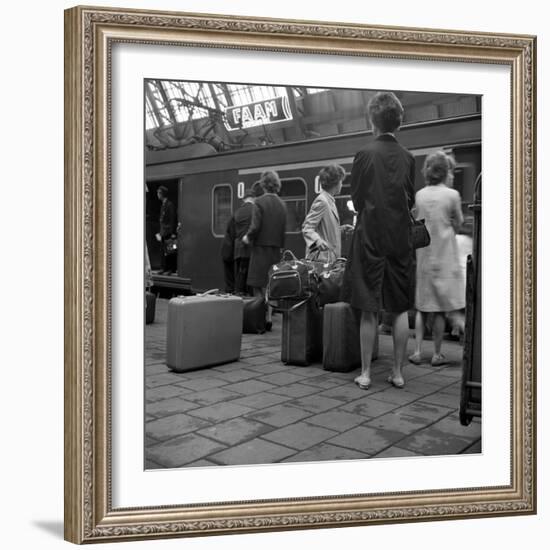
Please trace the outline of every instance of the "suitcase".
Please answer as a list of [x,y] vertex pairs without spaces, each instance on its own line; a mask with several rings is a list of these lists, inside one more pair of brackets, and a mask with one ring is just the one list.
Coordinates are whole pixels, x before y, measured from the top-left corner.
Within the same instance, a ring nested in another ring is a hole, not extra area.
[[156,295],[150,291],[146,291],[146,301],[145,324],[152,324],[155,318],[156,300]]
[[[328,371],[341,372],[349,372],[361,366],[361,356],[359,327],[361,314],[359,310],[353,309],[348,303],[342,302],[325,305],[323,316],[323,368]],[[379,337],[377,331],[372,356],[373,362],[378,356],[378,343]]]
[[313,362],[320,361],[322,357],[322,311],[312,297],[299,301],[283,301],[278,310],[282,312],[283,318],[281,354],[281,361],[286,364],[301,366],[307,366]]
[[166,363],[169,368],[177,372],[181,372],[230,362],[238,360],[240,353],[242,331],[243,301],[241,297],[230,295],[219,295],[209,293],[192,296],[182,296],[171,299],[168,305]]
[[266,321],[267,305],[263,297],[243,297],[243,333],[256,334],[263,334],[266,329]]

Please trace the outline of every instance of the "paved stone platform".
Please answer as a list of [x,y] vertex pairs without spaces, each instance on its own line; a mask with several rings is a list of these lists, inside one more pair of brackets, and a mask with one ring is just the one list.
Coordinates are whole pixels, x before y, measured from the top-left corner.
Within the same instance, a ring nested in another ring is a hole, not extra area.
[[[180,374],[169,371],[164,362],[165,353],[167,300],[158,299],[155,323],[146,326],[145,373],[145,468],[151,469],[193,466],[228,465],[456,454],[481,452],[481,422],[477,418],[467,427],[461,425],[458,418],[462,348],[457,342],[445,341],[442,349],[451,362],[447,366],[434,368],[429,364],[433,343],[425,342],[426,363],[419,366],[408,364],[404,369],[405,389],[397,389],[385,382],[391,367],[392,341],[389,335],[380,335],[379,359],[373,363],[373,383],[368,391],[361,390],[352,383],[358,372],[334,373],[324,371],[320,364],[302,367],[284,365],[280,360],[281,316],[274,316],[273,332],[262,335],[243,335],[240,360],[229,364]],[[412,337],[409,342],[409,353],[413,349],[414,341]]]

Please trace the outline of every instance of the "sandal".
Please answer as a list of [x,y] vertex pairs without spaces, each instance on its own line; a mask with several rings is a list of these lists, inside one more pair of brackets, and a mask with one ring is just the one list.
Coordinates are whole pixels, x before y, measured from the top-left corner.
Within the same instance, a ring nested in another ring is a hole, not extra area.
[[416,352],[414,353],[408,357],[408,361],[413,364],[418,365],[420,365],[422,362],[421,354]]
[[405,382],[403,378],[402,377],[398,378],[397,378],[392,375],[390,375],[387,380],[388,383],[399,389],[400,389],[404,388],[405,384]]
[[447,364],[449,362],[443,354],[434,354],[431,361],[431,365],[434,366],[439,366]]
[[370,387],[371,383],[371,379],[365,375],[361,374],[361,375],[355,378],[354,382],[360,389],[364,390],[368,390]]

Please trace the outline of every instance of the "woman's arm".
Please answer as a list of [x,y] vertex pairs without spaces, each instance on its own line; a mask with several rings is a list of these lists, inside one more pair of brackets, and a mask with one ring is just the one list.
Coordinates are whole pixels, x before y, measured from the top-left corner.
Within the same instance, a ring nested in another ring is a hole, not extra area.
[[253,207],[250,225],[247,232],[243,238],[243,243],[248,244],[254,240],[260,229],[262,224],[262,217],[263,217],[261,208],[256,202]]
[[460,196],[459,192],[454,189],[453,198],[451,216],[451,223],[456,233],[460,229],[463,223],[463,217]]

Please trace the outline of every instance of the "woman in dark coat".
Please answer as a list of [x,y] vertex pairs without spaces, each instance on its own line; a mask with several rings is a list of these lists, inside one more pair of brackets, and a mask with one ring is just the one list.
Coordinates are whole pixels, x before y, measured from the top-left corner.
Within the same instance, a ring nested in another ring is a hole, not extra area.
[[[252,244],[247,283],[253,290],[255,296],[265,296],[268,279],[268,271],[272,265],[280,262],[281,256],[281,250],[284,246],[286,225],[286,207],[283,201],[278,197],[281,188],[281,184],[277,173],[273,171],[267,171],[261,174],[260,184],[265,193],[257,198],[254,204],[250,226],[246,234],[242,239],[243,244]],[[266,329],[271,330],[271,308],[268,308],[266,323]]]
[[393,325],[394,366],[388,381],[397,387],[403,387],[404,383],[401,368],[406,356],[408,333],[407,310],[414,307],[414,253],[410,241],[411,210],[414,205],[414,186],[415,164],[413,155],[398,143],[393,133],[402,125],[403,108],[397,97],[392,92],[383,92],[375,95],[368,104],[368,115],[373,129],[374,139],[362,150],[356,154],[351,173],[351,190],[353,203],[358,215],[345,275],[344,297],[352,306],[362,311],[360,330],[362,366],[362,374],[354,380],[363,389],[367,389],[371,384],[370,371],[372,354],[377,328],[378,312],[383,309],[393,315]]

